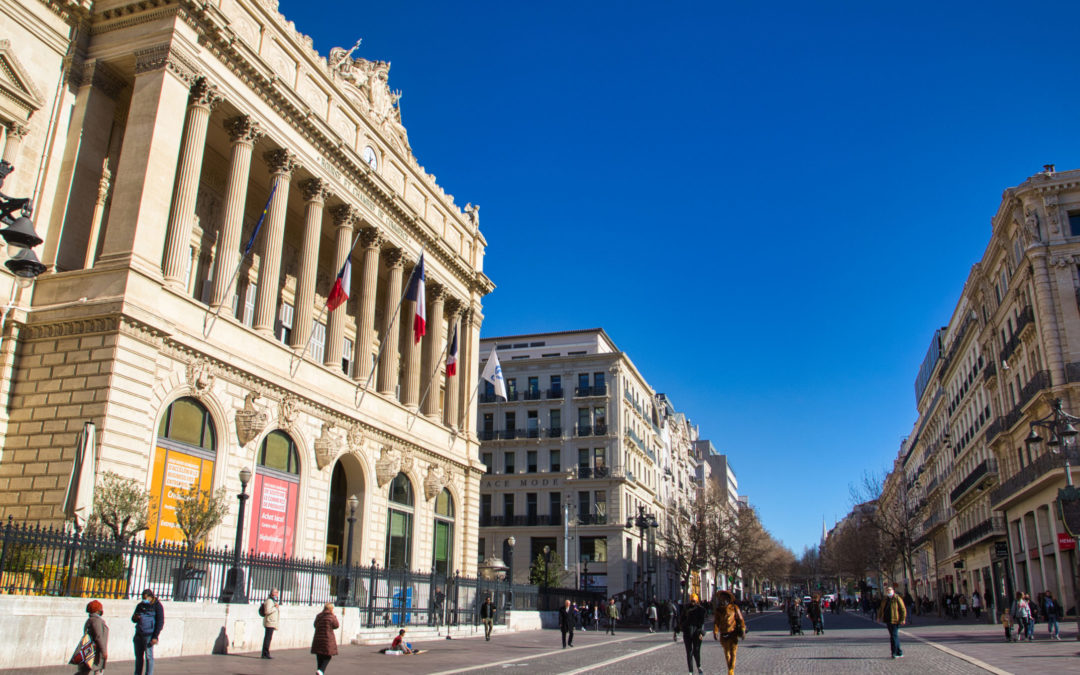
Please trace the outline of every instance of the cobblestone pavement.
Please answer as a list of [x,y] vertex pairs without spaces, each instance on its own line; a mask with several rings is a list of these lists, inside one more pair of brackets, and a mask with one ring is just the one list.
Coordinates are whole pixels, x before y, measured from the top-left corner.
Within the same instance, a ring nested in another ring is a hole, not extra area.
[[[879,673],[920,675],[1016,672],[1026,674],[1080,672],[1080,643],[1075,642],[1075,623],[1064,627],[1062,642],[1005,644],[1000,626],[944,623],[916,619],[902,640],[905,657],[895,661],[888,656],[888,637],[884,627],[856,614],[826,615],[826,634],[789,637],[785,618],[776,612],[750,616],[748,638],[739,646],[737,673],[821,673],[831,675],[846,673]],[[586,673],[685,673],[685,656],[681,640],[673,643],[671,634],[621,630],[613,637],[592,631],[576,633],[573,648],[561,649],[558,631],[546,630],[496,636],[490,643],[479,639],[440,640],[415,645],[431,651],[415,657],[387,657],[368,646],[343,646],[328,668],[328,675],[360,672],[375,675],[417,673],[432,675],[515,673],[574,675]],[[303,649],[275,651],[275,659],[268,661],[257,658],[257,653],[195,656],[157,660],[156,675],[276,675],[314,672],[314,657]],[[725,672],[721,647],[708,635],[702,649],[704,672],[712,674]],[[58,675],[72,673],[71,666],[2,671],[27,675]],[[110,664],[108,672],[133,671],[132,662]],[[918,638],[943,646],[952,654]],[[118,633],[112,639],[128,639]]]

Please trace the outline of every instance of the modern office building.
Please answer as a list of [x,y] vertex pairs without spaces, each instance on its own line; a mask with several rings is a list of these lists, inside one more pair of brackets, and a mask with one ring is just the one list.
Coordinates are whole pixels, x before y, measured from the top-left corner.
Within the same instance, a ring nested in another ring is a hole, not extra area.
[[[657,395],[630,359],[601,328],[583,330],[484,338],[480,345],[480,358],[486,360],[494,347],[507,384],[508,400],[501,399],[489,385],[480,387],[478,418],[482,463],[488,468],[480,488],[480,558],[506,557],[511,536],[515,543],[512,554],[515,581],[526,581],[530,565],[548,546],[565,562],[568,573],[562,584],[612,595],[628,591],[644,598],[646,585],[651,584],[650,597],[677,597],[679,580],[649,552],[662,548],[660,529],[667,507],[692,499],[698,483],[690,478],[697,467],[691,453],[697,430],[671,407],[667,398]],[[641,515],[657,523],[656,528],[627,522]]]
[[[494,287],[482,271],[485,246],[475,206],[460,207],[420,165],[409,143],[396,94],[388,85],[390,65],[338,47],[320,55],[271,0],[128,2],[117,0],[12,0],[0,4],[0,121],[4,126],[3,157],[15,166],[2,191],[34,197],[34,224],[44,242],[36,251],[49,270],[21,292],[1,273],[0,293],[11,291],[14,309],[4,312],[0,436],[0,516],[59,525],[79,433],[88,421],[98,428],[96,468],[136,479],[157,497],[148,539],[178,540],[174,507],[177,491],[193,486],[240,492],[239,471],[251,469],[253,499],[243,545],[260,553],[341,559],[347,547],[347,499],[359,497],[353,559],[390,567],[474,574],[481,467],[473,421],[482,297]],[[411,299],[394,313],[422,250],[426,267],[427,335],[413,340]],[[442,354],[454,330],[461,346],[456,376],[447,375]],[[235,509],[207,542],[213,546],[231,543],[237,526]],[[328,311],[328,298],[347,260],[347,302]]]

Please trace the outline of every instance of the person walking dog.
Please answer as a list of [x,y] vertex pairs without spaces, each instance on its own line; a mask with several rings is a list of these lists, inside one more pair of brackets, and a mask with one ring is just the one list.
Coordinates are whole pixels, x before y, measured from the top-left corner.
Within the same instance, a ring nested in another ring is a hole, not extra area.
[[316,655],[317,665],[316,675],[324,675],[327,667],[332,657],[338,654],[338,648],[334,631],[339,628],[339,622],[334,613],[334,604],[328,602],[314,620],[314,631],[311,648],[311,653]]
[[886,624],[890,637],[891,658],[901,658],[903,655],[899,639],[899,626],[906,624],[906,608],[902,599],[895,594],[895,590],[889,585],[886,589],[886,596],[880,604],[878,612],[878,619]]
[[164,624],[164,610],[162,604],[154,595],[152,589],[148,588],[142,592],[141,601],[137,604],[131,619],[135,626],[133,642],[134,646],[135,666],[134,675],[143,675],[145,664],[145,675],[154,675],[154,657],[153,648],[158,642],[159,636]]
[[280,616],[278,598],[278,589],[274,588],[270,592],[268,598],[264,601],[260,607],[259,613],[263,617],[264,637],[262,648],[261,658],[266,659],[274,658],[270,655],[270,648],[274,632],[279,626]]

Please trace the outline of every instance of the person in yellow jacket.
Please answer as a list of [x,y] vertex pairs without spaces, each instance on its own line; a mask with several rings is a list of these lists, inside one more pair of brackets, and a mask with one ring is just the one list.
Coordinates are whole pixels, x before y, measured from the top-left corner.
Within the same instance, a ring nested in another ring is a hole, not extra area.
[[907,612],[903,600],[897,595],[892,587],[888,586],[886,590],[886,595],[879,606],[878,615],[878,620],[885,623],[889,631],[891,654],[893,659],[903,657],[899,639],[899,627],[905,624]]

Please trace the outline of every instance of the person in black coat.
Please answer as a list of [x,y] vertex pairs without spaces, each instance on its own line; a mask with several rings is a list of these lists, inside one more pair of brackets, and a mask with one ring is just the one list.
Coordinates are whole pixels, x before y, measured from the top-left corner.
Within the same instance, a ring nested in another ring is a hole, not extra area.
[[573,646],[573,638],[575,622],[574,613],[570,600],[565,600],[564,607],[559,610],[559,626],[562,637],[562,647]]
[[699,675],[703,673],[701,666],[701,646],[704,636],[704,624],[708,614],[706,606],[700,602],[697,593],[690,595],[690,602],[683,608],[680,626],[686,653],[688,672],[693,675],[695,664]]
[[147,588],[142,592],[141,601],[137,604],[131,619],[135,626],[133,642],[135,659],[134,675],[142,675],[145,664],[146,674],[152,675],[154,668],[154,659],[153,648],[157,643],[164,624],[164,612],[162,604],[155,596],[152,589]]

